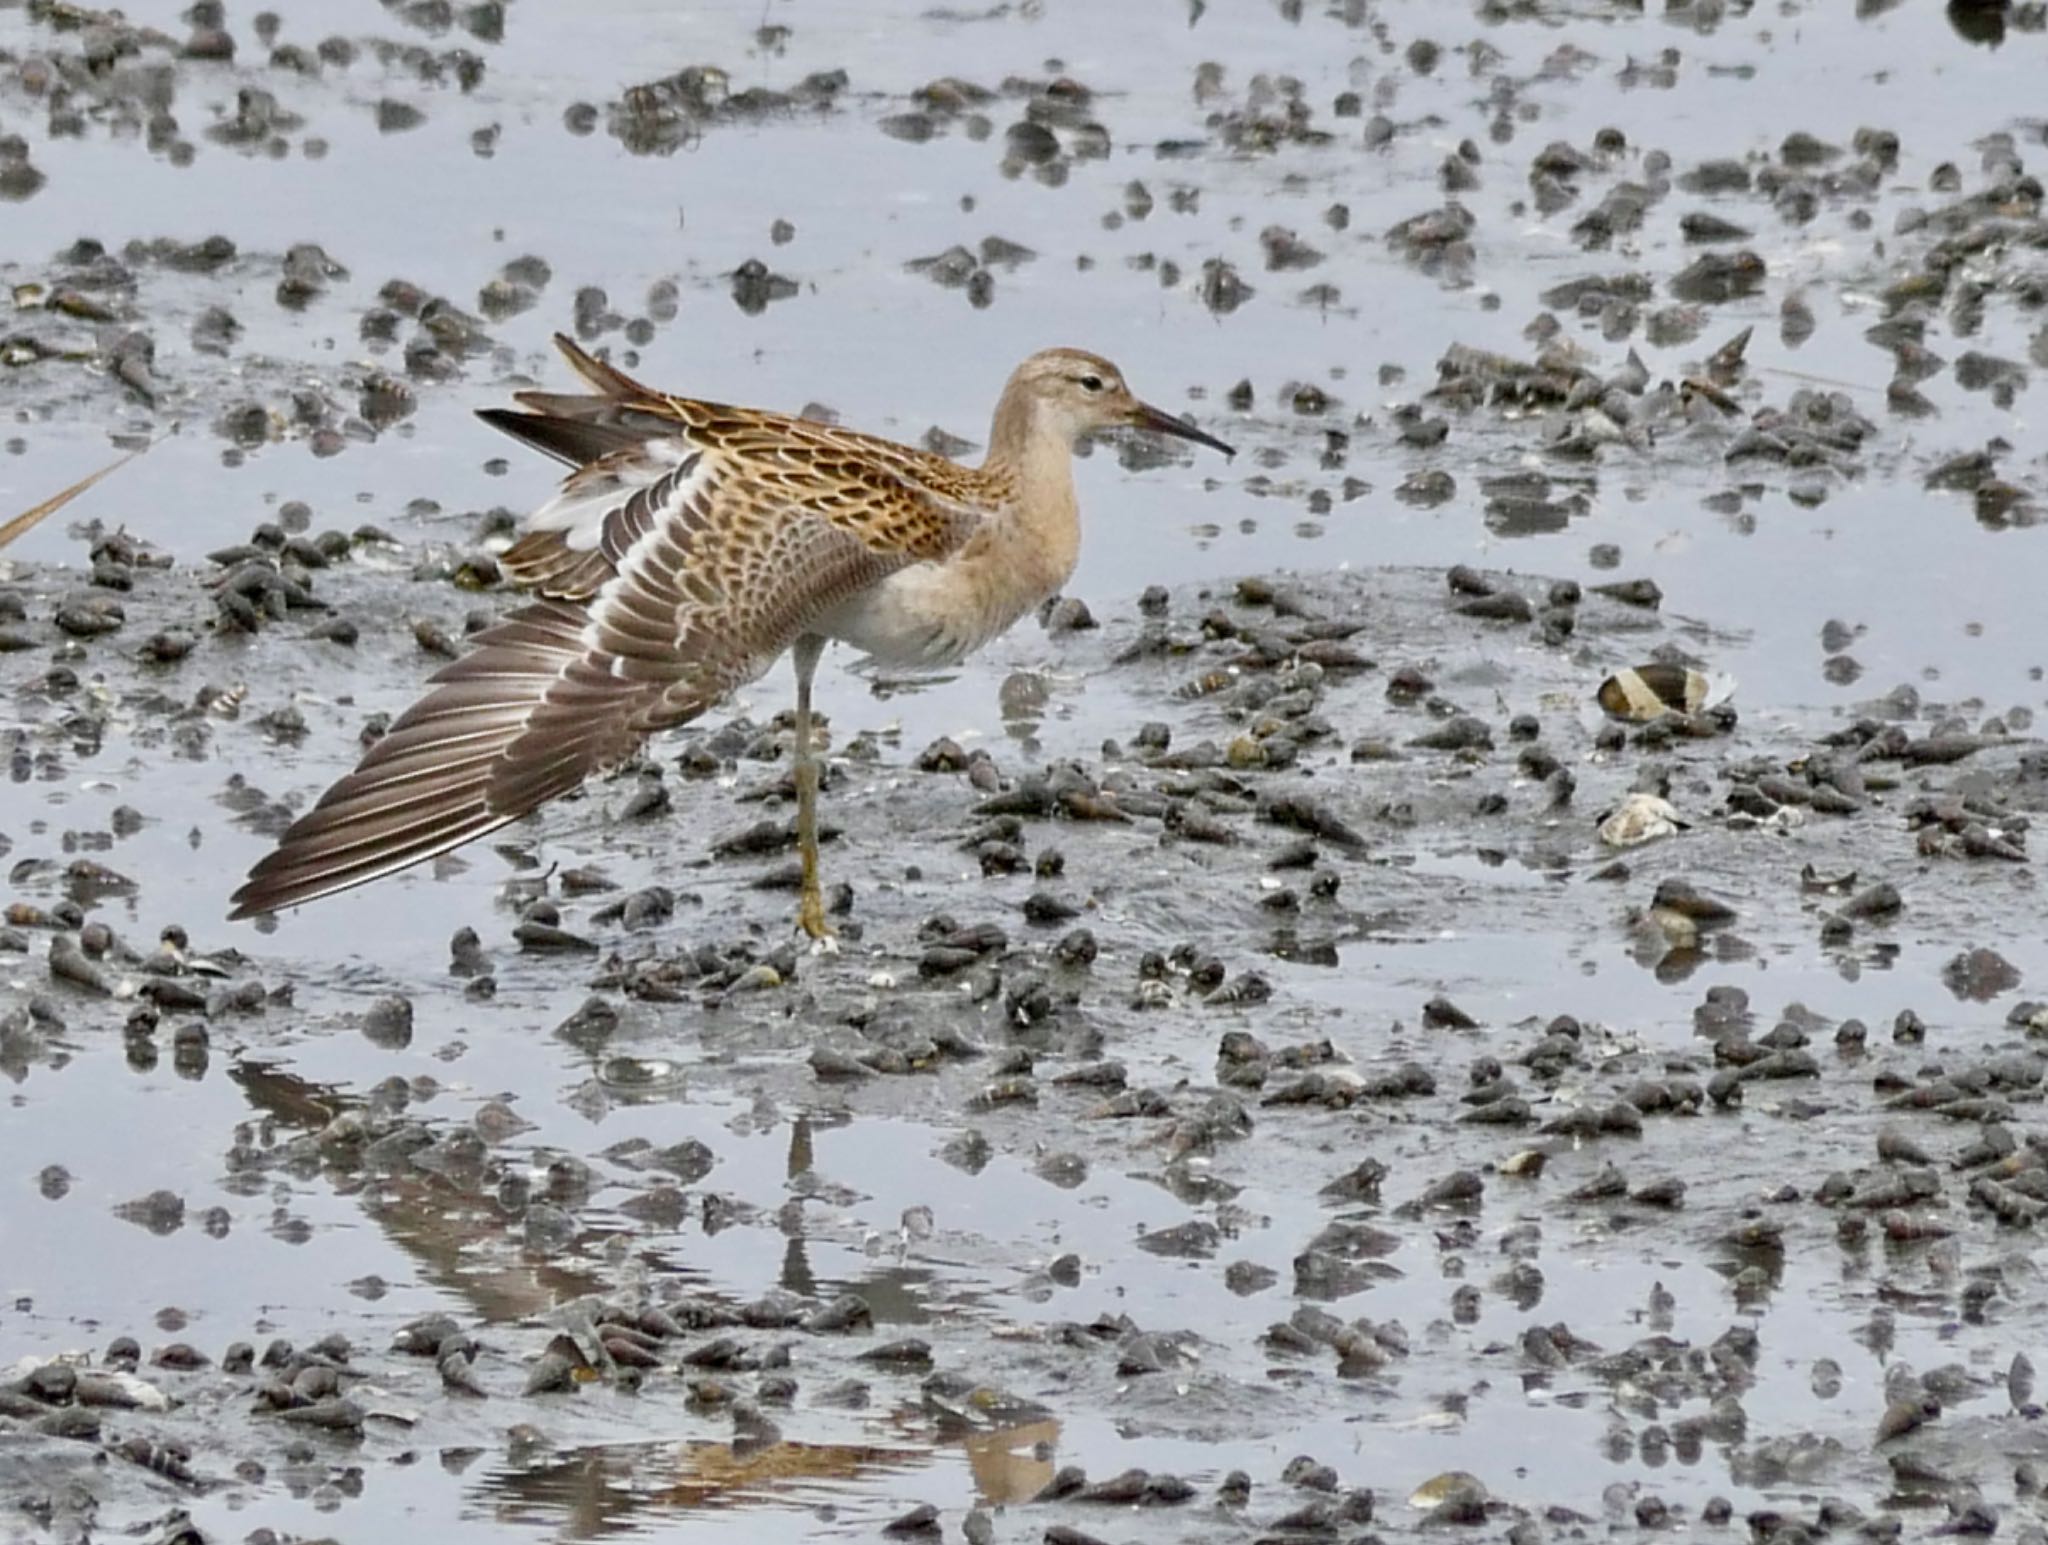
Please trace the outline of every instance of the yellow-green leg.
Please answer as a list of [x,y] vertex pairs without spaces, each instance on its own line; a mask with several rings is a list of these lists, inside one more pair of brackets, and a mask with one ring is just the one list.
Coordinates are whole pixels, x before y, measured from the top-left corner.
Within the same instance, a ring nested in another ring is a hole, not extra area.
[[808,634],[799,638],[792,651],[796,682],[794,772],[801,871],[799,926],[813,939],[831,938],[833,931],[826,922],[820,881],[816,808],[820,769],[812,741],[811,698],[813,679],[826,642],[822,636]]

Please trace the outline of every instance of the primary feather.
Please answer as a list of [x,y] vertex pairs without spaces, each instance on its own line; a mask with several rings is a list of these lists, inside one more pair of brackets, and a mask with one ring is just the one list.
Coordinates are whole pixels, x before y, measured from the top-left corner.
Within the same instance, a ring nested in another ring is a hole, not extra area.
[[946,495],[953,464],[836,428],[657,394],[561,338],[556,341],[599,396],[521,395],[528,412],[486,411],[486,421],[576,466],[555,497],[532,517],[502,561],[509,578],[542,597],[479,633],[469,654],[438,671],[424,697],[282,839],[233,897],[233,917],[276,910],[362,884],[473,841],[631,757],[650,733],[684,724],[767,669],[816,619],[904,566],[945,556],[972,528],[972,509]]

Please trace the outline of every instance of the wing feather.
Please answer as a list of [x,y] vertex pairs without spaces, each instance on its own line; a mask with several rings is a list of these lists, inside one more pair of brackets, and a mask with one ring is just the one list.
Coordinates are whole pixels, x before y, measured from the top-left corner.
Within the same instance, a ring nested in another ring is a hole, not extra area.
[[[825,612],[901,567],[949,551],[970,529],[970,515],[879,466],[842,453],[833,458],[768,415],[748,421],[742,450],[678,414],[691,405],[648,395],[633,400],[548,398],[548,404],[602,402],[585,416],[604,428],[597,457],[573,471],[503,558],[506,571],[541,597],[477,634],[472,650],[431,677],[432,689],[292,827],[234,895],[232,917],[276,911],[380,878],[495,831],[634,755],[649,734],[685,723],[763,672]],[[543,449],[579,443],[572,435],[522,434]],[[611,390],[627,379],[599,366],[592,382]],[[658,439],[644,432],[659,412],[668,432]]]

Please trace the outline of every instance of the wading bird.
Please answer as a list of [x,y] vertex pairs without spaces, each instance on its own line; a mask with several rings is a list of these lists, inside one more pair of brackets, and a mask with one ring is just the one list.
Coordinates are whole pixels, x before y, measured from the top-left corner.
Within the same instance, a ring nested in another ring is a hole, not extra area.
[[1048,349],[1023,361],[999,397],[983,464],[976,468],[872,436],[781,415],[670,396],[644,386],[558,335],[556,343],[594,394],[516,393],[522,411],[484,409],[483,420],[572,467],[554,498],[532,514],[500,562],[510,580],[538,597],[477,634],[469,652],[431,677],[432,688],[281,839],[233,896],[233,918],[276,911],[377,879],[493,832],[634,755],[649,735],[690,721],[791,653],[796,677],[794,765],[801,867],[800,926],[815,938],[828,934],[819,881],[810,694],[825,643],[838,639],[891,666],[955,664],[1057,592],[1075,569],[1080,535],[1071,463],[1074,440],[1092,431],[1134,426],[1233,453],[1225,443],[1135,398],[1109,361],[1078,349]]

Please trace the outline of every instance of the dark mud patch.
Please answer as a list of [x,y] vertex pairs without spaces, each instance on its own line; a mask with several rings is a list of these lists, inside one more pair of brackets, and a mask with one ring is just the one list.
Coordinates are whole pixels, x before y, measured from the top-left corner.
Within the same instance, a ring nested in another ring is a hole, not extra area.
[[[572,1476],[632,1477],[647,1509],[855,1494],[873,1524],[961,1486],[1084,1532],[1105,1508],[1172,1508],[1175,1527],[1234,1532],[1236,1517],[1420,1523],[1405,1499],[1449,1434],[1486,1435],[1485,1491],[1427,1504],[1542,1527],[1565,1511],[1695,1519],[1791,1483],[1877,1508],[1955,1405],[1982,1400],[2001,1452],[2028,1441],[2032,1398],[1996,1384],[2023,1345],[2045,1155],[2026,1139],[2046,1062],[2020,964],[1982,942],[1981,916],[2032,891],[2023,838],[2041,785],[2039,752],[1995,725],[1893,700],[1851,723],[1750,722],[1739,703],[1624,725],[1592,705],[1601,680],[1632,662],[1713,652],[1713,629],[1564,583],[1463,571],[1272,577],[1168,595],[1061,640],[1056,676],[1012,676],[1003,693],[1059,762],[855,732],[834,756],[828,864],[850,891],[838,955],[799,954],[786,940],[780,735],[739,719],[704,728],[468,865],[509,871],[496,893],[414,877],[352,902],[439,921],[454,968],[382,997],[386,966],[334,967],[336,909],[316,909],[243,946],[203,915],[153,945],[123,937],[151,880],[113,823],[10,832],[22,1001],[5,1038],[26,1111],[46,1110],[89,1047],[120,1043],[135,1083],[217,1089],[246,1114],[200,1173],[110,1207],[122,1235],[241,1255],[373,1225],[388,1243],[351,1268],[358,1332],[195,1303],[80,1364],[22,1364],[7,1409],[47,1487],[79,1444],[108,1454],[91,1494],[130,1518],[174,1497],[201,1510],[356,1484],[422,1448],[489,1455],[488,1491],[542,1500]],[[58,791],[120,764],[131,839],[170,778],[203,780],[256,839],[315,788],[361,724],[409,692],[421,613],[460,630],[461,594],[343,560],[247,632],[221,626],[219,581],[134,562],[120,630],[80,642],[43,611],[86,579],[32,572],[16,592],[29,647],[61,657],[20,698],[17,771]],[[89,1209],[104,1166],[35,1117],[24,1159],[59,1209]],[[1597,816],[1651,788],[1687,826],[1618,851]],[[339,647],[384,663],[346,706],[313,696]],[[315,776],[259,786],[229,770],[305,744]],[[491,1097],[521,1044],[555,1075]],[[1059,721],[1083,697],[1111,740],[1088,750]],[[175,665],[132,650],[137,632],[196,640]],[[1613,1499],[1601,1471],[1631,1455],[1655,1477]],[[205,686],[261,653],[267,670],[244,689]],[[1971,828],[1996,827],[2018,852],[1971,852]],[[1837,1392],[1791,1400],[1825,1358]],[[358,622],[348,645],[321,631],[328,607]],[[367,1056],[382,1078],[322,1078]],[[1915,1462],[1957,1486],[1949,1450]],[[705,842],[755,822],[774,838]],[[1515,1436],[1546,1412],[1540,1453]]]

